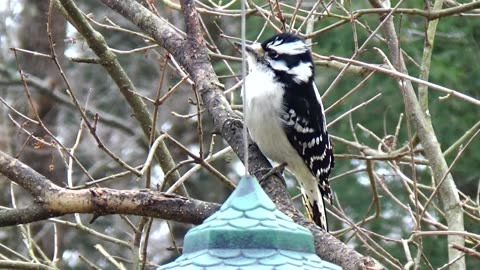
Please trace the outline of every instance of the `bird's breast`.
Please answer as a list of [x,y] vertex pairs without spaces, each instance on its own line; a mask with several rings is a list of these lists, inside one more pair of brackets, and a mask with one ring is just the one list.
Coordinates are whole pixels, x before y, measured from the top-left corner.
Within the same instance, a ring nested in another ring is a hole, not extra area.
[[247,105],[247,112],[245,116],[245,121],[252,138],[266,157],[278,163],[287,163],[287,168],[301,181],[308,181],[309,184],[305,187],[310,189],[311,183],[316,183],[315,179],[306,165],[289,141],[285,133],[281,116],[284,112],[283,94],[284,94],[283,86],[270,77],[266,74],[259,72],[251,72],[246,78],[245,84],[246,88],[246,97],[244,100]]
[[304,162],[298,158],[297,152],[291,145],[286,136],[283,126],[281,115],[284,109],[283,100],[283,85],[275,81],[270,74],[259,72],[251,72],[247,77],[245,82],[246,90],[246,96],[247,112],[245,116],[246,123],[252,138],[265,156],[279,163],[289,163],[289,167],[304,166]]

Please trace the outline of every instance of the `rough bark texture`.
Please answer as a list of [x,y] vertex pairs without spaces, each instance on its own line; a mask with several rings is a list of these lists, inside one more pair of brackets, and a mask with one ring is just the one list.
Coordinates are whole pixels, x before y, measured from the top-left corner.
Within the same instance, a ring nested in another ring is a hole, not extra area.
[[0,227],[28,223],[74,213],[92,213],[95,217],[112,214],[123,214],[156,217],[166,219],[174,220],[187,223],[198,224],[219,209],[220,205],[184,197],[174,194],[168,194],[152,191],[126,190],[120,190],[105,188],[95,188],[76,190],[70,190],[58,186],[45,177],[23,163],[0,151],[0,173],[24,188],[34,197],[35,205],[20,209],[14,209],[0,210]]

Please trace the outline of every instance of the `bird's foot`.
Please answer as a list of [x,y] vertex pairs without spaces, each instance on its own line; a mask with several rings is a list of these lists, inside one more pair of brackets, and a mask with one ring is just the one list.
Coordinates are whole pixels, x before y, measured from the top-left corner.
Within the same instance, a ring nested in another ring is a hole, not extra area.
[[280,173],[278,174],[282,175],[285,168],[288,164],[285,162],[282,163],[270,169],[261,169],[258,171],[267,171],[261,178],[259,182],[261,183],[263,181],[274,174]]

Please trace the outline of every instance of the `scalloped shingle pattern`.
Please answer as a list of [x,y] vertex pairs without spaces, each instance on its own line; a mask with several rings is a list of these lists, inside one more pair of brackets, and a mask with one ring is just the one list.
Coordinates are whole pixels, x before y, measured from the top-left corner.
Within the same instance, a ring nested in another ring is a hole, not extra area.
[[220,269],[231,270],[236,269],[251,270],[256,269],[260,270],[273,269],[320,269],[337,270],[342,268],[321,260],[314,252],[313,237],[307,229],[293,222],[293,220],[278,210],[254,178],[243,178],[235,190],[222,206],[220,210],[205,220],[204,223],[190,230],[185,237],[183,253],[176,261],[158,268],[158,270],[171,269]]
[[307,253],[275,250],[267,249],[244,249],[246,250],[234,249],[227,250],[223,249],[214,249],[199,251],[183,255],[176,260],[174,264],[170,264],[159,268],[159,270],[179,269],[190,270],[231,270],[235,269],[250,270],[290,270],[295,269],[316,270],[320,269],[331,270],[336,270],[341,269],[337,266],[320,260],[316,255]]

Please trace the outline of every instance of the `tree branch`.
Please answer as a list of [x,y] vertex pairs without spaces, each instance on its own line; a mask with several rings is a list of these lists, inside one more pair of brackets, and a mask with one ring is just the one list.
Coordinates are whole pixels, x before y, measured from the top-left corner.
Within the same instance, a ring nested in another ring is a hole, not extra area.
[[[43,95],[47,96],[59,104],[67,107],[75,110],[75,106],[69,98],[65,95],[56,91],[52,91],[48,81],[42,80],[42,79],[31,74],[28,74],[28,78],[26,75],[23,79],[29,84],[33,86]],[[101,110],[97,108],[90,108],[85,111],[86,115],[93,118],[98,115],[98,121],[112,127],[122,131],[123,132],[130,135],[134,135],[132,128],[126,124],[124,120],[110,113]],[[15,74],[6,68],[0,66],[0,70],[4,71],[6,75],[9,79],[8,81],[0,81],[0,85],[23,85],[22,79],[18,78],[18,70]]]
[[22,224],[74,213],[89,213],[99,216],[111,214],[122,214],[146,216],[178,221],[188,223],[198,224],[219,209],[219,204],[187,198],[174,194],[168,194],[152,191],[126,190],[118,190],[106,188],[96,188],[73,190],[60,187],[18,160],[0,151],[0,173],[27,190],[34,198],[36,204],[20,209],[8,209],[0,211],[0,227]]
[[[464,226],[463,211],[456,186],[453,178],[449,171],[446,161],[442,154],[441,148],[434,131],[429,124],[421,107],[416,95],[411,81],[397,78],[398,85],[399,84],[404,96],[405,109],[407,117],[413,122],[426,156],[430,163],[436,185],[439,185],[441,180],[444,179],[443,183],[439,186],[440,192],[440,199],[442,202],[449,230],[454,231],[464,231]],[[408,74],[408,70],[401,54],[399,54],[400,50],[399,39],[397,35],[393,21],[393,18],[389,17],[383,27],[389,49],[394,67],[401,73]],[[448,235],[448,241],[450,245],[456,244],[460,246],[464,246],[465,241],[463,237],[454,235]],[[465,259],[460,259],[451,265],[451,269],[456,269],[461,270],[465,269]],[[449,247],[449,259],[450,261],[463,254],[459,251]],[[383,7],[383,2],[376,0],[370,0],[370,2],[375,8]]]
[[[133,114],[139,123],[146,137],[150,139],[152,121],[146,105],[140,97],[135,95],[136,89],[133,83],[123,69],[114,53],[109,48],[105,40],[101,34],[93,29],[84,16],[77,7],[73,1],[69,0],[61,0],[58,8],[63,8],[68,20],[72,23],[83,37],[93,51],[99,58],[99,62],[105,69],[117,85],[119,90],[129,104],[133,111]],[[175,163],[165,143],[161,142],[158,147],[155,156],[158,161],[160,166],[165,173],[175,167]],[[178,170],[168,176],[164,181],[172,182],[180,177]]]
[[[423,16],[428,20],[434,20],[445,17],[450,16],[457,15],[462,16],[461,12],[462,13],[476,9],[480,8],[480,1],[473,1],[473,2],[461,5],[454,7],[442,9],[436,9],[426,10],[411,8],[399,8],[394,11],[395,14],[403,14]],[[365,14],[370,14],[374,13],[381,14],[381,13],[385,14],[391,12],[393,8],[383,8],[382,5],[375,5],[376,8],[372,9],[363,9],[355,11],[353,15],[356,19]]]

